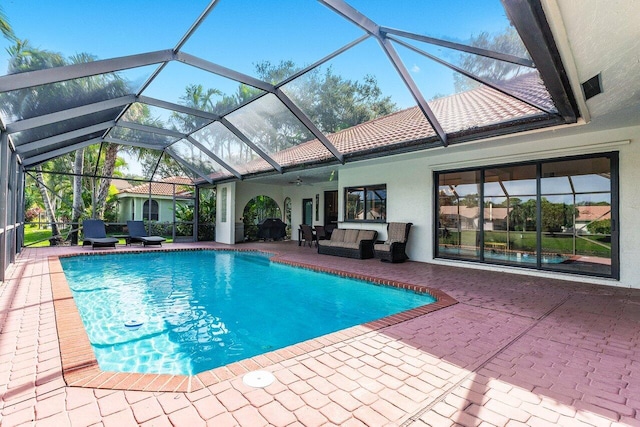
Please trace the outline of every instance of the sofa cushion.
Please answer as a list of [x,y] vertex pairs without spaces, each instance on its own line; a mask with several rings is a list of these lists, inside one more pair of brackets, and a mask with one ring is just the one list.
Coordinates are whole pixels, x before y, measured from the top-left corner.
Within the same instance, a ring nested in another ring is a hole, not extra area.
[[359,232],[357,241],[364,240],[371,240],[375,239],[376,235],[376,231],[372,230],[360,230]]
[[359,243],[355,242],[353,243],[343,243],[341,246],[341,247],[351,249],[358,250],[359,248]]
[[391,245],[385,244],[375,244],[374,246],[374,250],[377,251],[385,251],[387,252],[391,250]]
[[405,238],[406,224],[402,223],[390,223],[388,231],[388,237],[385,243],[390,244],[394,242],[404,242]]
[[361,230],[353,229],[346,229],[345,232],[344,242],[347,243],[354,243],[358,242],[358,238],[359,232]]
[[343,242],[344,240],[345,233],[345,229],[336,229],[332,232],[331,237],[330,241],[334,242]]

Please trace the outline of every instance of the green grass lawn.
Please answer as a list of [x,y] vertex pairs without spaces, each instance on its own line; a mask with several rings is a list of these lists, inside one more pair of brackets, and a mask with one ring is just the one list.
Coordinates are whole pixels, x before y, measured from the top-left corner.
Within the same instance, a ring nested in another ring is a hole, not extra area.
[[24,231],[24,246],[33,247],[41,247],[50,245],[48,238],[52,237],[52,233],[50,229],[40,229],[36,226],[32,225],[26,225]]
[[[575,239],[576,255],[595,256],[611,258],[611,244],[601,236],[581,236],[584,237]],[[552,234],[543,234],[542,239],[542,251],[548,253],[573,254],[573,237],[570,235]],[[536,232],[509,232],[509,249],[532,253],[536,251]],[[476,246],[476,231],[462,231],[460,236],[458,232],[452,231],[446,239],[441,239],[440,243],[447,244],[460,244],[464,246]],[[489,231],[485,233],[485,242],[489,242],[506,243],[507,236],[506,232]]]
[[[24,247],[41,247],[50,246],[50,243],[48,239],[53,235],[50,229],[40,229],[36,226],[32,225],[25,225],[24,242]],[[61,229],[59,231],[62,236],[66,237],[69,231],[68,229]],[[172,243],[172,236],[163,236],[167,239],[165,243]],[[125,245],[125,239],[119,239],[119,243]]]

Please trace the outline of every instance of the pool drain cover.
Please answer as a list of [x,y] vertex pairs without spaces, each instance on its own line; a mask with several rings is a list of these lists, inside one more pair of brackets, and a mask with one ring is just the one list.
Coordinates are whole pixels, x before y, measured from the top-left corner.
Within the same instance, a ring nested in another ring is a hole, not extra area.
[[243,378],[243,383],[248,386],[257,388],[261,388],[269,386],[275,379],[274,375],[271,372],[258,370],[247,373]]

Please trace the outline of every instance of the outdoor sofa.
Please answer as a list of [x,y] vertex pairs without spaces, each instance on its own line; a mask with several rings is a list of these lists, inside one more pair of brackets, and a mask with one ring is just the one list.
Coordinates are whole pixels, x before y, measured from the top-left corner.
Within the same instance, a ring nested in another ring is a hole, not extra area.
[[361,259],[373,258],[374,254],[373,247],[377,237],[377,231],[373,230],[345,229],[336,229],[332,232],[330,240],[317,240],[319,254],[333,255],[338,256]]

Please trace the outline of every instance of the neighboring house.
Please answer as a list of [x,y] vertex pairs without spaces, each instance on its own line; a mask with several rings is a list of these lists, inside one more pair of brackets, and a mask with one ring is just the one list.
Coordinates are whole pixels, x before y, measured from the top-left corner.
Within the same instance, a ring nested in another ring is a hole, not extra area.
[[611,206],[602,206],[599,205],[595,206],[577,206],[578,214],[575,223],[577,232],[588,234],[589,232],[587,228],[588,225],[593,222],[603,220],[607,220],[611,219]]
[[118,222],[125,222],[128,220],[138,220],[149,219],[153,221],[168,222],[173,222],[174,196],[176,201],[182,204],[193,204],[193,194],[192,179],[185,177],[172,177],[163,179],[161,182],[156,182],[146,183],[122,189],[116,196],[118,200]]

